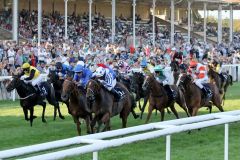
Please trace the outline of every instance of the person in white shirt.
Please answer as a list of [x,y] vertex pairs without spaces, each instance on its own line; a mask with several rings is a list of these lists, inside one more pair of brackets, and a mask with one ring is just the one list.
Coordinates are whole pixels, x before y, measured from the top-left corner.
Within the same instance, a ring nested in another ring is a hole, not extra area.
[[14,65],[15,51],[14,52],[13,47],[12,47],[7,51],[8,61],[9,59],[9,64],[10,64]]

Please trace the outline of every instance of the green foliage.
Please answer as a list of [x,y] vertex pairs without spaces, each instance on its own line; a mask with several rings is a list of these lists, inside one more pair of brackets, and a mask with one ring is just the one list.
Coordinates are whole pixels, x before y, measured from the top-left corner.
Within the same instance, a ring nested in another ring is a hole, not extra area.
[[[61,106],[62,111],[64,114],[66,119],[61,121],[58,117],[56,121],[53,121],[53,107],[48,105],[46,111],[47,124],[41,123],[41,114],[42,108],[39,106],[35,107],[35,114],[39,117],[34,120],[33,127],[30,127],[29,122],[25,121],[21,108],[19,106],[19,102],[1,101],[0,106],[0,150],[41,143],[77,136],[76,128],[71,117],[67,115],[67,110],[65,106]],[[192,131],[191,134],[185,133],[180,133],[172,135],[172,141],[171,156],[172,160],[214,160],[223,159],[224,149],[224,125],[206,128],[199,131]],[[110,149],[99,152],[100,160],[144,160],[148,159],[150,160],[165,159],[165,137],[161,137],[156,139],[138,142],[136,143]],[[230,160],[240,159],[239,149],[240,150],[239,123],[234,123],[230,125],[230,136],[229,151]],[[240,82],[231,87],[230,88],[227,95],[227,99],[224,107],[225,111],[240,109],[240,94],[239,90],[240,88]],[[133,126],[143,124],[146,117],[146,113],[142,120],[136,120],[131,116],[129,117],[128,126]],[[67,159],[75,160],[88,160],[92,158],[92,154],[87,154],[68,158]],[[117,129],[121,127],[121,122],[118,116],[117,116],[112,119],[112,129]],[[154,112],[151,118],[151,122],[156,122],[160,120],[160,115],[155,116]],[[199,115],[208,113],[207,108],[202,108],[199,113]],[[181,118],[187,115],[177,106]],[[166,115],[166,120],[175,118],[173,114],[169,115]],[[82,125],[82,133],[86,134],[85,122]],[[212,112],[219,112],[215,107]],[[66,148],[61,148],[61,150]]]

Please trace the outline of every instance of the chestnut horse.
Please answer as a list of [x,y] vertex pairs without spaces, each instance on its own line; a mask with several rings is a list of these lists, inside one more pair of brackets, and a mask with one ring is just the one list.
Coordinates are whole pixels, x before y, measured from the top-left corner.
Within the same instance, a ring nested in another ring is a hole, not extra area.
[[[161,121],[163,121],[165,112],[164,111],[165,108],[170,107],[171,111],[173,112],[177,119],[179,118],[178,114],[174,106],[175,101],[170,99],[167,93],[164,88],[155,78],[153,74],[146,76],[143,86],[144,91],[145,90],[149,90],[150,91],[149,104],[147,119],[146,119],[145,123],[149,123],[148,122],[152,113],[153,109],[156,109],[160,111],[161,113]],[[187,109],[187,108],[184,97],[182,93],[177,87],[176,85],[171,85],[171,87],[177,94],[176,101],[182,109],[186,112],[187,116],[189,116]]]
[[126,87],[122,84],[118,82],[116,86],[121,88],[124,92],[125,93],[125,97],[120,101],[119,102],[115,102],[114,97],[111,93],[104,88],[98,81],[94,80],[90,80],[87,85],[87,98],[88,104],[93,114],[94,112],[95,114],[91,124],[92,129],[92,131],[95,126],[96,122],[98,123],[97,132],[99,132],[100,128],[103,123],[105,124],[104,129],[101,131],[105,131],[110,130],[110,118],[119,114],[120,114],[120,118],[122,119],[122,128],[125,128],[127,123],[127,119],[129,114],[131,110],[131,99],[130,94]]
[[212,95],[211,99],[209,99],[205,98],[201,90],[197,85],[193,83],[193,79],[191,76],[191,75],[184,74],[183,73],[181,77],[179,77],[180,81],[179,86],[183,92],[189,112],[191,116],[196,116],[199,109],[200,108],[204,106],[208,107],[210,109],[210,113],[211,113],[212,103],[222,112],[224,111],[221,104],[222,104],[222,100],[220,96],[218,87],[214,84],[209,83],[207,84],[211,90],[212,91]]
[[78,88],[78,87],[72,80],[72,78],[68,77],[67,77],[63,84],[63,87],[61,97],[63,101],[71,100],[69,102],[69,110],[77,127],[78,134],[81,135],[81,130],[80,126],[81,124],[79,120],[79,118],[80,118],[84,119],[86,123],[87,133],[92,133],[90,126],[91,116],[91,112],[87,105],[86,95],[84,91]]
[[208,75],[210,79],[210,80],[211,83],[215,83],[219,89],[220,94],[221,94],[223,104],[224,106],[225,97],[228,87],[233,84],[232,81],[232,76],[227,74],[228,73],[221,73],[227,76],[227,79],[225,83],[222,80],[220,76],[220,74],[219,74],[213,70],[213,69],[209,64],[208,69],[209,67]]

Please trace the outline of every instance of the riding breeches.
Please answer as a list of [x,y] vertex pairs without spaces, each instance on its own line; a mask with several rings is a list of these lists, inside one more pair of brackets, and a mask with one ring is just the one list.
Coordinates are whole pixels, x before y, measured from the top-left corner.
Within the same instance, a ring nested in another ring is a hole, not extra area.
[[201,79],[197,79],[193,82],[201,89],[203,88],[203,84],[206,83],[208,83],[208,77],[206,77]]
[[40,75],[36,78],[28,81],[25,83],[31,83],[32,85],[33,86],[38,85],[38,87],[43,80],[43,77],[44,76]]

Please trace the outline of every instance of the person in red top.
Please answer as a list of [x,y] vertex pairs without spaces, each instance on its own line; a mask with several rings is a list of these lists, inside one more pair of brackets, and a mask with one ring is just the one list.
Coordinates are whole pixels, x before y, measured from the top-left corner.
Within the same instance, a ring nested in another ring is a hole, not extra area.
[[208,83],[208,79],[207,70],[206,66],[194,60],[190,61],[190,66],[192,75],[194,79],[194,83],[200,88],[207,97],[208,98],[210,98],[212,95],[211,90],[208,88],[203,86],[204,83]]

